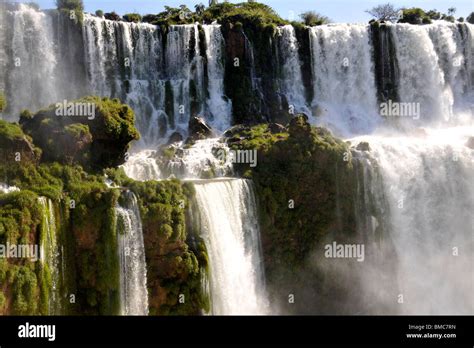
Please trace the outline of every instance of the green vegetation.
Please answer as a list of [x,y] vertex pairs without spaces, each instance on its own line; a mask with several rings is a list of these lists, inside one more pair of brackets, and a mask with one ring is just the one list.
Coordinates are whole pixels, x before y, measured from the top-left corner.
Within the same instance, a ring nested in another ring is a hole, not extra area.
[[255,26],[260,24],[264,26],[271,23],[276,24],[287,24],[287,22],[280,18],[272,8],[263,4],[255,2],[246,2],[235,4],[227,2],[212,4],[207,8],[202,4],[195,5],[195,12],[191,11],[186,5],[182,5],[176,8],[165,6],[165,11],[157,14],[148,14],[143,17],[143,22],[146,22],[158,25],[189,24],[194,23],[198,21],[202,23],[210,23],[217,20],[220,24],[229,23],[247,23]]
[[403,9],[402,12],[402,16],[399,20],[400,23],[421,24],[427,24],[431,23],[431,18],[420,8],[410,8],[408,9]]
[[78,23],[82,23],[83,21],[83,14],[84,8],[83,1],[81,0],[56,0],[56,4],[57,8],[59,11],[63,12],[69,16],[69,18],[73,19]]
[[[435,9],[426,12],[420,8],[410,8],[402,10],[403,16],[399,21],[400,23],[421,24],[430,24],[434,20],[443,20],[455,23],[456,18],[454,16],[456,9],[452,7],[448,9],[448,13],[446,14],[440,12]],[[465,20],[461,16],[458,20],[461,22]]]
[[19,125],[0,120],[0,159],[5,163],[37,163],[41,155],[41,150],[33,145],[31,137],[25,135]]
[[[50,199],[56,222],[58,243],[62,248],[61,271],[65,275],[58,286],[61,295],[74,294],[75,302],[61,301],[61,313],[68,314],[97,315],[117,314],[119,310],[119,266],[115,209],[121,198],[121,190],[108,188],[105,184],[104,172],[116,183],[133,191],[137,196],[142,217],[149,278],[150,314],[200,314],[202,310],[209,311],[209,298],[202,291],[201,280],[207,269],[206,249],[192,220],[189,208],[194,198],[193,188],[178,181],[140,183],[129,179],[122,170],[115,167],[120,164],[131,140],[138,139],[139,135],[135,128],[133,111],[126,105],[114,100],[86,97],[72,103],[94,103],[95,117],[56,116],[56,104],[34,114],[26,110],[21,113],[20,125],[0,120],[0,152],[6,159],[0,162],[0,176],[7,185],[19,187],[20,191],[0,195],[0,242],[39,244],[43,241],[47,221],[39,197]],[[0,259],[0,314],[49,314],[52,280],[49,265],[28,260]],[[21,153],[19,162],[12,156],[12,149]],[[185,303],[180,303],[180,295],[184,295]]]
[[97,10],[96,9],[95,14],[97,17],[102,17],[104,16],[104,12],[101,10]]
[[123,18],[126,22],[130,22],[137,23],[141,22],[142,18],[140,14],[136,13],[135,13],[124,14]]
[[301,14],[300,13],[300,17],[305,25],[310,26],[315,26],[320,25],[327,24],[330,22],[328,18],[328,17],[322,15],[314,11],[308,11]]
[[[243,164],[236,166],[245,176],[254,179],[262,206],[263,232],[266,238],[272,238],[271,249],[267,251],[267,256],[273,258],[269,265],[277,265],[281,263],[288,265],[297,265],[303,262],[313,243],[325,234],[334,217],[336,198],[336,187],[345,182],[335,182],[342,179],[335,174],[339,169],[339,175],[349,174],[351,170],[350,161],[344,161],[345,154],[349,151],[346,144],[336,139],[327,131],[321,128],[313,128],[308,124],[305,116],[296,116],[291,122],[287,131],[272,134],[268,125],[259,125],[239,134],[244,139],[231,145],[236,149],[256,149],[258,154],[258,165],[253,169]],[[295,209],[288,209],[288,202],[291,198],[295,204]],[[314,197],[318,197],[318,205],[313,204]]]
[[[71,166],[55,163],[36,166],[31,164],[15,165],[0,165],[0,175],[11,185],[18,186],[22,191],[0,196],[0,244],[3,238],[15,244],[25,243],[39,244],[39,237],[35,232],[45,227],[38,201],[38,196],[44,196],[52,200],[56,211],[62,211],[61,218],[56,219],[61,238],[61,242],[67,259],[65,263],[74,288],[78,303],[64,311],[85,314],[117,314],[118,302],[118,256],[116,248],[114,217],[114,208],[117,202],[119,191],[109,190],[103,182],[104,177],[86,174],[80,166]],[[12,313],[47,314],[50,283],[49,271],[47,267],[38,263],[35,267],[28,265],[30,272],[18,269],[20,280],[33,284],[33,271],[36,275],[37,283],[35,291],[13,297]],[[7,286],[15,290],[15,284],[13,279]],[[29,302],[38,303],[39,307],[32,307]]]
[[[40,298],[40,289],[38,286],[38,278],[35,272],[35,263],[26,259],[6,259],[0,258],[0,312],[7,310],[12,314],[21,315],[29,315],[36,314],[38,310],[38,306],[42,306]],[[23,191],[21,192],[13,192],[9,194],[0,194],[0,245],[6,245],[6,243],[15,244],[31,244],[35,243],[35,234],[31,232],[38,230],[41,220],[41,211],[36,195],[30,191]]]
[[254,28],[264,28],[270,24],[277,25],[281,25],[288,24],[288,22],[284,20],[269,6],[261,3],[253,2],[247,2],[238,4],[224,3],[209,7],[203,14],[203,21],[208,22],[215,20],[222,24],[239,22],[245,26],[250,26]]
[[[187,237],[185,219],[185,213],[188,202],[183,186],[178,181],[169,181],[165,182],[152,182],[142,183],[134,182],[130,187],[140,198],[140,202],[147,259],[150,312],[155,315],[183,315],[188,314],[198,315],[203,308],[208,310],[208,301],[202,292],[201,283],[201,276],[202,262],[208,258],[196,249],[192,250],[186,243]],[[185,296],[185,303],[179,303],[179,297],[181,293]]]
[[[238,133],[231,144],[233,149],[257,149],[258,163],[255,168],[250,168],[248,164],[237,164],[237,170],[246,177],[252,179],[255,185],[259,208],[264,259],[270,291],[274,297],[284,299],[294,291],[311,291],[319,285],[312,274],[304,271],[313,250],[319,243],[330,235],[339,234],[343,236],[355,235],[354,200],[354,174],[348,145],[335,138],[325,129],[310,127],[305,115],[297,115],[290,123],[287,129],[276,128],[273,133],[268,125],[259,125]],[[338,222],[337,213],[346,218]]]
[[0,113],[1,113],[6,109],[7,105],[6,97],[5,96],[3,92],[0,92]]
[[78,100],[72,101],[70,105],[93,105],[94,117],[82,116],[56,116],[57,106],[53,105],[32,115],[27,112],[23,112],[20,119],[20,123],[26,133],[32,137],[34,142],[43,149],[42,162],[52,162],[56,161],[69,164],[79,164],[88,169],[97,170],[102,168],[113,167],[123,163],[131,141],[139,139],[139,134],[134,125],[134,114],[130,107],[122,103],[117,99],[100,98],[96,97],[85,97]]

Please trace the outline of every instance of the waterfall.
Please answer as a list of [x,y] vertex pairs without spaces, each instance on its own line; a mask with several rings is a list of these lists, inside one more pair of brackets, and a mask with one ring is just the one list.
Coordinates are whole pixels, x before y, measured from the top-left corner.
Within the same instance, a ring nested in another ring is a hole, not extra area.
[[305,93],[301,70],[301,63],[298,51],[298,44],[294,29],[292,25],[285,25],[285,26],[277,28],[278,36],[278,40],[277,40],[281,73],[280,80],[280,89],[282,94],[286,97],[288,104],[294,108],[293,113],[302,112],[310,113],[305,100]]
[[206,45],[206,50],[208,77],[208,88],[209,96],[207,104],[213,122],[211,123],[219,130],[224,130],[230,127],[231,123],[231,102],[225,99],[223,94],[224,88],[224,67],[223,56],[224,40],[219,25],[204,25],[203,29],[205,33]]
[[[187,128],[190,116],[198,114],[206,118],[216,129],[225,130],[230,124],[231,104],[224,99],[223,73],[223,39],[219,25],[203,25],[206,52],[200,52],[200,38],[198,25],[171,25],[163,41],[163,34],[159,27],[144,23],[138,24],[106,20],[86,14],[84,19],[83,36],[85,41],[87,69],[89,76],[89,89],[98,95],[120,97],[134,109],[137,116],[137,125],[143,137],[143,145],[148,146],[163,142],[167,136],[176,131],[187,136]],[[208,75],[205,77],[204,58],[206,58]],[[208,83],[208,94],[206,90],[206,79]]]
[[58,239],[56,222],[54,210],[54,206],[51,200],[44,197],[40,197],[39,202],[42,208],[41,236],[40,237],[40,260],[47,273],[49,272],[49,278],[51,282],[51,288],[48,289],[49,295],[49,302],[48,306],[50,315],[57,315],[61,313],[60,277],[60,254],[58,246]]
[[0,193],[4,194],[8,194],[14,192],[20,191],[20,189],[18,187],[14,186],[10,186],[4,183],[1,183],[0,181]]
[[452,116],[453,96],[451,90],[445,88],[445,76],[439,64],[439,59],[429,35],[428,29],[421,26],[420,27],[407,24],[400,24],[393,27],[393,33],[400,75],[398,88],[401,102],[410,102],[420,103],[422,115],[420,116],[424,119],[448,117]]
[[58,57],[54,45],[54,35],[53,20],[50,15],[36,10],[26,5],[20,4],[17,10],[11,12],[7,16],[5,29],[2,24],[2,36],[6,37],[8,43],[6,47],[10,54],[5,63],[7,73],[3,82],[7,87],[7,96],[9,104],[9,110],[12,110],[13,116],[17,117],[20,110],[26,108],[37,109],[59,100],[60,92],[58,85],[56,67],[58,63]]
[[[139,145],[143,148],[149,148],[165,142],[176,131],[186,138],[189,118],[198,114],[203,117],[218,131],[223,131],[232,124],[232,102],[226,98],[224,91],[224,62],[233,57],[226,57],[225,42],[220,25],[171,25],[165,33],[157,26],[146,23],[129,23],[121,21],[111,21],[85,13],[82,27],[76,35],[76,28],[56,11],[38,11],[27,5],[10,6],[2,15],[6,24],[1,24],[0,35],[1,42],[0,55],[7,65],[1,65],[0,87],[6,90],[8,109],[3,113],[15,121],[21,109],[36,110],[61,99],[71,99],[87,94],[120,98],[135,110],[137,127],[142,135]],[[463,117],[470,112],[474,74],[473,25],[466,23],[449,23],[442,21],[429,25],[385,24],[381,39],[376,42],[371,39],[371,26],[354,24],[332,24],[308,28],[311,57],[313,100],[307,105],[301,69],[300,44],[291,25],[278,27],[275,40],[276,54],[275,84],[265,88],[276,89],[262,93],[261,83],[255,74],[256,67],[251,64],[253,86],[260,104],[285,100],[298,112],[302,111],[313,116],[313,122],[329,128],[339,136],[347,137],[371,133],[386,120],[379,115],[376,85],[395,89],[401,102],[420,103],[422,114],[418,124],[436,123]],[[380,84],[381,77],[374,72],[373,51],[380,55],[393,54],[383,58],[397,73],[387,75],[392,81]],[[246,51],[250,62],[255,62],[252,43],[245,38]],[[265,115],[269,120],[275,115]]]
[[141,219],[137,199],[135,195],[131,192],[126,192],[123,196],[125,203],[121,206],[116,206],[117,222],[117,232],[120,270],[120,315],[148,315],[147,269],[146,269],[145,252]]
[[339,24],[318,26],[310,28],[310,42],[311,46],[314,87],[313,114],[316,118],[318,123],[333,130],[338,134],[344,136],[351,134],[367,134],[374,130],[380,119],[377,108],[374,72],[368,26]]
[[[374,39],[375,26],[348,24],[331,24],[308,28],[310,53],[312,93],[303,85],[302,59],[295,29],[289,25],[278,27],[267,48],[276,50],[275,67],[258,66],[266,59],[255,55],[268,52],[244,35],[242,42],[249,68],[256,104],[265,105],[263,114],[285,100],[299,112],[307,112],[313,123],[327,127],[338,136],[369,143],[371,150],[357,159],[362,167],[356,190],[363,197],[356,207],[358,230],[380,266],[370,265],[363,276],[368,295],[379,303],[392,304],[398,294],[404,294],[404,305],[386,306],[393,312],[411,314],[471,313],[474,309],[472,301],[472,237],[473,185],[472,150],[465,145],[472,132],[472,108],[474,97],[474,33],[472,24],[437,21],[430,25],[380,24],[383,31],[378,40]],[[264,284],[255,198],[250,182],[238,179],[196,180],[205,177],[225,176],[232,173],[232,164],[218,158],[216,152],[227,148],[217,139],[198,140],[192,147],[185,142],[173,145],[174,155],[164,160],[157,149],[176,131],[186,139],[190,117],[200,115],[219,132],[232,125],[232,106],[241,101],[226,99],[224,86],[225,62],[235,58],[226,56],[226,44],[220,25],[170,25],[166,32],[156,25],[107,20],[85,13],[83,24],[73,30],[58,11],[38,11],[28,5],[15,4],[0,12],[0,90],[5,90],[9,106],[3,114],[15,121],[21,109],[37,110],[51,103],[92,94],[120,99],[133,108],[142,138],[124,167],[126,174],[137,180],[165,179],[171,176],[194,180],[203,232],[210,258],[210,287],[213,314],[269,314]],[[116,207],[121,274],[121,314],[148,314],[145,258],[141,222],[136,198],[130,191],[122,198],[125,203]],[[40,198],[43,214],[41,234],[41,262],[51,276],[49,312],[60,313],[60,266],[54,208],[51,200]],[[420,105],[421,114],[390,121],[381,116],[377,98]],[[391,241],[374,241],[382,227]],[[391,284],[396,284],[384,294],[378,284]],[[0,192],[11,192],[11,188],[0,184]],[[264,115],[260,119],[274,120],[277,115]],[[378,211],[363,206],[369,201]]]
[[465,111],[470,112],[471,104],[464,101],[467,96],[472,97],[472,79],[473,61],[472,50],[474,39],[472,35],[473,24],[456,24],[436,23],[428,26],[416,26],[401,24],[391,27],[391,31],[394,38],[395,47],[399,70],[398,89],[401,102],[419,103],[421,108],[420,123],[435,125],[448,122],[456,124],[460,122],[459,118]]
[[250,182],[240,179],[226,179],[218,181],[195,183],[196,198],[199,205],[203,235],[208,251],[210,262],[210,288],[213,314],[219,315],[246,314],[244,315],[268,314],[268,301],[265,295],[264,282],[264,276],[259,235],[258,219],[253,189]]
[[[458,108],[462,110],[462,103],[464,95],[470,86],[469,76],[466,72],[473,69],[467,65],[472,63],[472,58],[464,54],[472,51],[472,41],[474,38],[470,38],[470,33],[466,26],[461,26],[451,23],[442,25],[438,23],[428,27],[428,33],[432,42],[438,58],[438,65],[444,76],[445,86],[447,97],[452,96],[452,108],[460,104]],[[451,102],[449,99],[447,102]]]
[[[395,270],[391,275],[399,289],[387,294],[386,303],[395,303],[399,294],[403,294],[404,304],[398,306],[397,311],[408,314],[468,314],[474,311],[472,269],[474,258],[474,247],[472,243],[472,231],[474,204],[474,187],[472,183],[474,176],[474,168],[471,161],[474,151],[465,145],[468,137],[472,135],[472,127],[456,127],[447,129],[429,130],[424,136],[382,135],[365,136],[356,139],[369,142],[371,148],[370,155],[375,161],[383,181],[383,187],[375,180],[367,183],[371,190],[381,191],[386,198],[390,213],[385,216],[391,226],[390,235],[397,257],[393,258],[382,257],[381,262],[386,264],[391,263]],[[375,279],[366,274],[365,286],[369,288],[381,286],[383,274],[378,273]],[[366,165],[366,169],[376,176],[373,167]]]
[[157,180],[161,179],[163,177],[162,172],[158,165],[156,157],[157,157],[156,151],[152,150],[143,150],[135,154],[131,155],[127,162],[123,166],[124,170],[128,177],[138,181]]

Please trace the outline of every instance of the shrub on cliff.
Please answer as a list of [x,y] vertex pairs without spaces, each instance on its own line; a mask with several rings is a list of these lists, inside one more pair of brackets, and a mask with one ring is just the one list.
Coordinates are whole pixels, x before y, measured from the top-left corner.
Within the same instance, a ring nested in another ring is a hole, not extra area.
[[122,18],[117,13],[113,11],[114,12],[106,13],[105,12],[104,17],[109,20],[116,21],[120,21]]
[[137,23],[141,22],[142,18],[140,14],[136,13],[135,13],[124,14],[123,18],[126,22],[130,22]]
[[411,8],[407,9],[403,9],[402,12],[402,16],[399,20],[398,22],[400,23],[419,24],[427,24],[431,23],[431,18],[420,8]]
[[326,24],[330,22],[328,17],[322,15],[314,11],[308,11],[301,14],[300,13],[300,17],[305,25],[310,26],[314,26]]
[[216,19],[221,24],[241,22],[245,26],[251,26],[255,28],[263,28],[269,24],[282,25],[288,24],[288,22],[280,17],[270,6],[255,2],[249,2],[247,3],[241,3],[233,6],[229,6],[222,4],[209,8],[209,12],[205,11],[203,18],[209,20]]
[[34,143],[43,149],[43,161],[58,161],[62,163],[77,163],[82,165],[86,168],[97,169],[117,166],[123,163],[131,141],[139,139],[139,134],[134,125],[134,114],[131,108],[116,99],[112,100],[107,98],[91,97],[87,97],[68,103],[58,103],[38,112],[31,116],[24,113],[20,119],[20,123],[27,134],[33,138]]
[[168,6],[165,6],[165,10],[155,15],[153,14],[148,14],[143,17],[143,21],[149,23],[156,25],[163,25],[188,24],[193,23],[198,20],[197,16],[185,5],[180,5],[180,7],[176,8]]

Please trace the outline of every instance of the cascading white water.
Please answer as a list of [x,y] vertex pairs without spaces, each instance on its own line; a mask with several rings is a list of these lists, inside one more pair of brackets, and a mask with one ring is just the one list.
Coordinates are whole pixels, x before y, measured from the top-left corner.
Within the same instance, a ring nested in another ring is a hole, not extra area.
[[312,65],[314,85],[313,114],[316,118],[316,122],[331,129],[341,136],[347,136],[351,134],[366,134],[372,132],[380,121],[377,105],[371,44],[369,34],[369,27],[365,25],[353,25],[340,24],[319,26],[310,28],[310,41],[312,53]]
[[446,94],[448,96],[453,96],[453,106],[461,111],[465,105],[462,103],[464,95],[468,90],[472,89],[469,73],[472,69],[472,57],[468,57],[466,53],[472,52],[473,43],[474,37],[471,37],[469,27],[465,26],[459,27],[453,23],[435,24],[427,27],[428,32],[431,39],[438,58],[438,64],[444,75]]
[[14,186],[10,186],[6,184],[0,182],[0,193],[7,194],[12,192],[16,192],[21,190],[18,187]]
[[132,155],[123,166],[125,172],[127,176],[135,180],[141,181],[154,180],[158,180],[162,178],[162,173],[157,162],[157,155],[155,150],[143,150]]
[[277,28],[278,36],[279,58],[279,65],[281,69],[280,86],[281,92],[287,99],[289,105],[293,107],[292,113],[303,112],[310,113],[310,111],[306,104],[304,87],[301,70],[301,61],[298,52],[298,44],[294,29],[292,25],[287,25]]
[[117,221],[117,231],[120,271],[120,315],[148,315],[147,269],[146,269],[145,252],[141,219],[137,199],[133,193],[127,192],[123,197],[126,201],[123,207],[119,206],[116,207]]
[[[224,100],[223,73],[223,40],[219,25],[202,25],[205,35],[206,52],[200,53],[200,37],[197,25],[170,25],[164,44],[159,27],[144,23],[138,24],[106,20],[86,14],[84,20],[83,33],[86,51],[87,69],[89,75],[90,89],[99,95],[120,97],[133,108],[137,116],[137,124],[143,136],[143,145],[151,145],[163,142],[172,132],[177,131],[183,135],[187,135],[187,127],[191,113],[191,98],[195,99],[199,105],[198,109],[193,111],[204,117],[217,129],[223,130],[230,125],[231,104]],[[204,60],[202,54],[207,58],[208,84],[208,98],[205,92]]]
[[[370,156],[374,158],[383,180],[384,194],[391,211],[387,222],[392,226],[391,237],[397,255],[396,259],[382,259],[384,263],[395,264],[396,274],[392,274],[398,287],[398,292],[387,294],[385,300],[387,304],[396,304],[399,294],[403,295],[404,303],[396,308],[397,312],[409,314],[468,314],[474,311],[472,268],[474,260],[474,247],[472,243],[472,231],[474,204],[474,168],[472,162],[474,151],[465,145],[469,136],[472,136],[472,127],[457,127],[449,129],[429,130],[422,136],[386,135],[363,136],[352,140],[369,142],[371,148]],[[366,288],[378,287],[382,274],[373,275],[362,274]],[[367,170],[375,170],[371,166]]]
[[7,92],[9,107],[12,112],[13,116],[17,117],[20,110],[26,108],[37,109],[59,100],[60,91],[57,79],[56,66],[58,62],[58,57],[54,45],[54,37],[52,17],[23,4],[19,4],[18,10],[11,12],[8,23],[11,27],[2,28],[3,34],[9,41],[8,48],[12,50],[6,62],[11,70],[6,76],[8,88]]
[[242,314],[246,315],[269,314],[269,306],[264,287],[264,276],[260,246],[258,220],[253,190],[250,182],[240,179],[225,179],[218,181],[195,183],[196,197],[199,207],[201,219],[203,237],[205,241],[210,261],[210,287],[212,307],[212,315],[233,315]]
[[177,155],[165,163],[161,163],[160,157],[155,150],[143,150],[135,154],[131,155],[128,161],[123,166],[125,173],[131,178],[141,181],[166,179],[171,176],[181,179],[197,179],[217,176],[222,177],[233,173],[232,162],[228,146],[218,138],[211,138],[196,141],[191,147],[186,147],[182,142],[172,145],[172,147]]
[[208,75],[208,87],[209,97],[207,102],[207,106],[211,115],[213,126],[222,131],[230,127],[231,123],[231,102],[224,99],[224,67],[223,56],[224,40],[219,25],[204,25],[203,29],[205,33],[206,43],[206,51]]
[[446,87],[445,75],[439,64],[439,58],[436,53],[434,45],[430,37],[428,28],[423,26],[415,26],[407,24],[400,24],[391,27],[394,39],[399,71],[398,89],[401,102],[412,103],[419,103],[421,111],[422,122],[425,124],[430,120],[440,120],[452,117],[453,97],[452,90]]
[[39,202],[42,208],[41,236],[40,239],[40,259],[43,266],[49,273],[49,278],[51,281],[51,287],[49,290],[49,315],[56,315],[60,314],[61,308],[60,281],[60,254],[58,246],[58,241],[56,221],[54,211],[54,206],[51,200],[44,197],[40,197]]

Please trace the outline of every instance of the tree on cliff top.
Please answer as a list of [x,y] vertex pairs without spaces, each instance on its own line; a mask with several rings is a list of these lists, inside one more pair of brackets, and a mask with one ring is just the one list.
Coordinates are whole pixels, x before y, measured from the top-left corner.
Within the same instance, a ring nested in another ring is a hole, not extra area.
[[[70,13],[70,18],[72,19],[76,19],[81,23],[82,23],[84,7],[83,2],[82,0],[56,0],[56,5],[58,10],[62,11],[66,11]],[[75,18],[71,16],[74,14]]]
[[329,18],[318,13],[314,11],[308,11],[301,14],[300,13],[300,17],[306,26],[314,26],[319,25],[326,24],[330,22]]
[[400,9],[395,8],[393,4],[387,3],[388,4],[384,4],[378,5],[369,10],[365,11],[378,20],[383,21],[396,21],[399,17],[399,15]]

